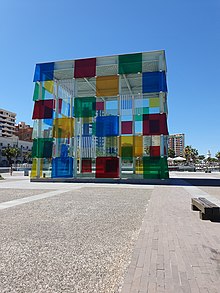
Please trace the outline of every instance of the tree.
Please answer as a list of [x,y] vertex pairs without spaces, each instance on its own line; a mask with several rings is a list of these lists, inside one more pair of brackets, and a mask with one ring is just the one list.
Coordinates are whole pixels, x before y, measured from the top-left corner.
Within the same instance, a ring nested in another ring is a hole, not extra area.
[[169,148],[168,151],[168,157],[173,158],[175,157],[175,151],[173,149]]
[[10,168],[10,173],[12,176],[12,165],[13,161],[12,159],[17,157],[18,155],[19,157],[20,151],[17,147],[7,147],[7,148],[2,150],[2,155],[6,157],[8,161]]
[[196,162],[198,155],[198,150],[194,148],[192,148],[191,144],[190,146],[186,146],[184,149],[184,152],[187,164],[188,163],[192,162],[194,163]]
[[220,170],[220,151],[218,151],[215,156],[218,160],[219,164],[219,172]]
[[203,155],[199,155],[198,158],[200,160],[204,160],[205,158],[205,156]]
[[30,162],[32,158],[32,151],[28,151],[24,153],[23,156],[23,162],[26,163],[30,163]]

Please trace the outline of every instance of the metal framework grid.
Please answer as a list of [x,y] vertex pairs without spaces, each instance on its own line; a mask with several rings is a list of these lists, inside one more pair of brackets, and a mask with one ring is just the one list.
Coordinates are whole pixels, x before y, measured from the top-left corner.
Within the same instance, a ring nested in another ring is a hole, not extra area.
[[168,138],[167,117],[167,95],[165,51],[160,51],[149,52],[55,62],[36,64],[34,79],[35,85],[33,98],[34,102],[33,118],[34,122],[33,141],[33,163],[31,178],[136,178],[140,179],[157,178],[165,179],[169,177],[167,162],[167,142]]

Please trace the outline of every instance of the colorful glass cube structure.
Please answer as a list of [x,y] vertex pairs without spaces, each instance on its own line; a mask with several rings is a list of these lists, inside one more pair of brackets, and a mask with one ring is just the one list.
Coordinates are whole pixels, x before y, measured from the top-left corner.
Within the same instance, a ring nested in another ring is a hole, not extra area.
[[168,138],[167,115],[167,92],[165,51],[158,51],[74,60],[37,64],[34,76],[35,85],[33,98],[34,104],[33,117],[34,123],[33,140],[34,138],[32,178],[129,178],[138,179],[159,178],[163,179],[169,177],[167,162],[167,144]]

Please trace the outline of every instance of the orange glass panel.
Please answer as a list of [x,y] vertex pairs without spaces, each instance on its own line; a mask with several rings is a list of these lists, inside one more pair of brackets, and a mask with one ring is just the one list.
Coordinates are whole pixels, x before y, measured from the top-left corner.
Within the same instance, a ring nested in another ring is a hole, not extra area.
[[96,78],[96,95],[97,97],[108,96],[114,96],[118,95],[119,91],[119,80],[117,75],[115,76],[100,76]]
[[137,157],[143,156],[143,137],[141,136],[135,136],[134,141],[135,145],[134,143],[135,146],[134,151],[134,156]]

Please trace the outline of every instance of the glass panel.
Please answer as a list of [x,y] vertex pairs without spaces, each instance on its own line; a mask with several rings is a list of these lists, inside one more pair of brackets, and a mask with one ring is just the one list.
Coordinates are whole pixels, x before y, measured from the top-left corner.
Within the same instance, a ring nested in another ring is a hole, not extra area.
[[99,157],[97,158],[96,159],[96,178],[118,178],[119,176],[119,158],[111,157]]
[[83,98],[76,98],[74,99],[74,103],[75,117],[93,117],[95,116],[96,108],[96,98],[94,97],[87,97]]
[[117,96],[119,92],[119,79],[117,75],[115,76],[101,76],[96,78],[96,96],[99,97],[113,96]]
[[53,158],[52,163],[52,178],[64,178],[73,177],[73,166],[74,166],[73,162],[73,158],[67,157],[62,158],[56,157],[58,158]]
[[132,134],[132,121],[122,121],[121,124],[121,134]]
[[35,68],[34,80],[33,80],[34,82],[38,81],[42,81],[53,80],[54,74],[54,62],[50,62],[52,63],[47,63],[37,64]]
[[142,72],[142,53],[136,53],[138,54],[133,54],[119,55],[119,74],[126,74]]
[[89,59],[85,59],[75,60],[75,64],[74,77],[77,78],[95,77],[96,73],[96,58],[87,58]]
[[96,135],[97,137],[112,136],[118,136],[119,134],[119,117],[117,116],[98,116],[96,120]]

